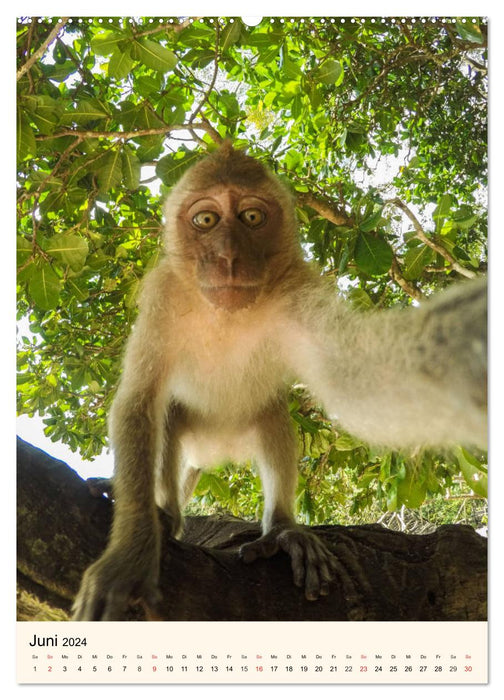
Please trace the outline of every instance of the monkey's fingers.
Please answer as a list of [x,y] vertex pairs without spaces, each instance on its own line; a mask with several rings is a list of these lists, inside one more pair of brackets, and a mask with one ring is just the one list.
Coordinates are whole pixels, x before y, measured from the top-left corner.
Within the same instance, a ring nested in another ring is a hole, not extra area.
[[277,534],[272,531],[254,541],[243,545],[240,547],[239,554],[240,558],[246,563],[250,563],[259,558],[270,558],[276,554],[279,550],[280,546],[277,540]]
[[244,562],[249,563],[254,561],[258,558],[269,558],[273,556],[281,549],[290,556],[294,583],[298,588],[304,588],[306,598],[311,601],[329,593],[329,585],[332,580],[337,569],[337,559],[317,536],[310,532],[299,527],[282,527],[276,526],[270,532],[253,542],[242,545],[239,553]]
[[319,538],[311,532],[297,528],[284,530],[278,537],[280,547],[290,555],[295,585],[305,588],[305,597],[309,600],[315,600],[319,597],[329,593],[329,585],[336,570],[336,558]]

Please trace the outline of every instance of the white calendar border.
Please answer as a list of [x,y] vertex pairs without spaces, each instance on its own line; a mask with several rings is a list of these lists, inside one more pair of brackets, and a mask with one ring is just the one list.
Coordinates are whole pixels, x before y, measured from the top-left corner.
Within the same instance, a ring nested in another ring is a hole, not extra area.
[[[497,81],[502,81],[502,72],[497,70],[498,65],[502,67],[502,7],[493,2],[441,1],[410,2],[355,0],[351,9],[354,16],[379,13],[385,15],[478,15],[490,17],[492,64],[496,69],[491,81],[491,104],[493,116],[503,111]],[[502,594],[502,562],[503,508],[491,509],[491,563],[491,621],[489,625],[490,647],[490,684],[478,687],[476,692],[496,697],[504,688],[503,641],[501,631],[504,621],[504,600]],[[12,698],[36,692],[37,700],[48,698],[88,695],[88,686],[18,686],[15,682],[15,643],[16,624],[14,619],[15,577],[4,575],[1,580],[2,599],[3,663],[2,689]],[[10,8],[4,11],[3,33],[1,45],[6,89],[9,101],[15,102],[11,80],[14,72],[14,55],[13,29],[15,16],[21,14],[68,15],[68,2],[30,2],[12,9],[12,18],[7,16]],[[474,686],[408,686],[398,685],[372,686],[373,699],[410,696],[450,697],[474,697]],[[13,367],[7,362],[2,384],[5,390],[2,405],[2,432],[4,451],[5,474],[15,464],[13,395]],[[190,2],[170,3],[170,13],[233,15],[237,13],[236,2]],[[504,494],[499,456],[503,453],[496,444],[502,432],[501,414],[494,395],[491,412],[493,428],[491,432],[495,470],[491,476],[492,494]],[[70,10],[74,15],[133,14],[138,13],[138,3],[122,2],[119,7],[114,2],[107,5],[91,0],[85,4],[74,2]],[[15,498],[4,497],[2,516],[3,532],[10,535],[6,544],[4,562],[15,563]],[[257,688],[251,685],[235,686],[205,686],[205,698],[235,698],[238,693],[245,700],[257,696]],[[285,15],[293,12],[293,2],[266,3],[261,0],[255,0],[253,5],[243,4],[240,13],[253,10],[254,14]],[[13,277],[3,276],[3,298],[4,328],[10,326],[12,308]],[[315,16],[330,16],[338,13],[338,5],[327,0],[313,3],[301,9]],[[491,148],[499,171],[503,160],[501,126],[491,131]],[[492,256],[500,261],[504,259],[502,234],[498,241],[496,226],[491,226]],[[167,14],[167,3],[149,2],[142,4],[142,14]],[[183,699],[194,696],[195,685],[177,685],[175,697]],[[332,686],[316,686],[317,698],[335,698],[335,693],[340,691]],[[289,699],[306,698],[307,686],[289,686]],[[502,192],[502,179],[491,163],[493,184],[490,192]],[[121,698],[138,697],[138,686],[120,686]],[[6,139],[6,161],[14,163],[14,139]],[[11,169],[7,168],[3,191],[13,194]],[[502,372],[493,366],[492,384],[503,388]],[[6,231],[13,231],[15,226],[13,205],[7,214]],[[345,699],[362,692],[362,686],[345,686]],[[149,693],[167,693],[166,686],[149,686]],[[15,492],[15,478],[11,472],[8,478],[8,488]],[[9,133],[14,133],[14,118],[10,113],[8,124]],[[268,692],[272,687],[261,687],[260,693]],[[36,628],[39,623],[25,623]],[[278,687],[273,687],[271,692],[278,692]],[[493,552],[492,541],[497,543]],[[492,294],[499,291],[493,287]]]

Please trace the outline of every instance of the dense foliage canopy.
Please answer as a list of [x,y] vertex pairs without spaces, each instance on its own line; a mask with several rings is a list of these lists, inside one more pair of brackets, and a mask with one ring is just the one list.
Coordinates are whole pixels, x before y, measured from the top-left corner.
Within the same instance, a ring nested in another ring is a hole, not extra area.
[[[295,191],[303,248],[335,282],[335,289],[364,314],[369,308],[411,304],[455,280],[486,271],[486,23],[479,18],[295,18],[265,18],[255,27],[237,18],[104,18],[20,19],[18,23],[18,312],[20,321],[18,411],[43,415],[47,434],[90,458],[106,445],[106,417],[118,375],[123,344],[136,312],[136,296],[142,277],[160,253],[161,199],[188,166],[228,137],[274,169]],[[303,453],[299,491],[300,514],[308,521],[333,519],[340,504],[350,500],[355,513],[378,499],[379,507],[419,506],[428,495],[444,491],[461,471],[475,493],[483,495],[487,484],[482,456],[459,449],[454,456],[379,454],[334,427],[298,386],[292,392],[291,413],[298,426]],[[202,478],[196,494],[209,505],[216,500],[234,512],[253,514],[259,503],[256,478],[248,472],[225,469]]]

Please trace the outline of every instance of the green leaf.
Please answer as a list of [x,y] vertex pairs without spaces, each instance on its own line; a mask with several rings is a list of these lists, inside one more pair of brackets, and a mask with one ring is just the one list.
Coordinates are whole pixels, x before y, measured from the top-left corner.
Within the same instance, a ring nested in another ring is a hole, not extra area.
[[239,20],[235,19],[235,21],[227,25],[222,33],[222,52],[226,52],[229,47],[238,42],[241,32],[241,24]]
[[39,95],[36,99],[33,111],[32,112],[32,118],[42,134],[52,134],[56,125],[58,124],[63,108],[61,103],[47,95]]
[[71,267],[73,271],[80,271],[85,264],[89,249],[87,240],[78,235],[65,233],[53,236],[48,242],[45,248],[45,252]]
[[135,40],[136,54],[141,62],[149,68],[165,73],[173,70],[178,62],[178,58],[173,52],[157,43],[148,39],[143,38],[139,40]]
[[17,236],[16,240],[17,242],[17,255],[16,257],[17,261],[17,265],[20,266],[28,260],[32,253],[32,245],[27,239],[22,236]]
[[358,267],[364,272],[372,276],[377,276],[387,273],[391,266],[393,258],[393,253],[389,244],[381,237],[361,232],[358,236],[355,251],[355,261]]
[[298,150],[290,149],[285,155],[285,163],[286,167],[290,170],[295,170],[303,164],[303,154]]
[[28,286],[28,291],[34,302],[38,307],[44,310],[50,310],[55,308],[58,304],[61,287],[61,280],[52,269],[49,264],[45,264],[41,267],[36,269],[31,276]]
[[139,140],[139,147],[136,153],[140,162],[148,162],[158,158],[163,149],[165,138],[164,133],[159,135],[155,135],[143,137]]
[[44,199],[40,201],[40,211],[45,215],[51,212],[57,212],[64,209],[66,201],[66,192],[62,189],[56,189],[48,192]]
[[436,231],[441,231],[443,224],[444,220],[449,217],[451,212],[451,208],[454,202],[452,195],[448,194],[443,194],[439,199],[436,207],[433,212],[432,217],[436,224]]
[[452,214],[452,218],[455,224],[461,229],[465,230],[471,228],[478,218],[474,211],[472,207],[468,205],[463,205]]
[[115,148],[106,155],[100,162],[101,166],[97,173],[97,178],[100,191],[104,192],[108,192],[119,185],[122,179],[123,175],[122,167],[121,152],[119,148]]
[[[296,62],[292,60],[287,56],[285,56],[282,66],[282,73],[290,80],[299,80],[302,76],[302,71],[300,67]],[[310,95],[310,100],[312,103],[312,98]]]
[[405,254],[404,259],[403,276],[410,281],[421,277],[424,268],[432,262],[434,257],[434,251],[429,247],[425,245],[420,245],[410,249]]
[[175,157],[175,155],[169,155],[165,156],[159,160],[156,166],[156,175],[162,180],[165,185],[170,186],[176,183],[184,172],[200,158],[199,154],[195,152],[183,152],[183,157]]
[[292,118],[297,120],[301,116],[303,109],[303,100],[301,95],[295,95],[290,104],[291,108],[291,114]]
[[397,485],[397,507],[404,505],[409,508],[417,508],[421,506],[425,499],[427,490],[425,482],[416,474],[414,469],[410,468],[408,471],[404,479],[398,480]]
[[96,99],[86,99],[79,102],[74,109],[70,109],[64,112],[60,120],[62,124],[67,125],[74,123],[78,125],[84,125],[90,122],[108,117],[109,115],[103,104]]
[[463,448],[458,447],[455,452],[460,468],[466,482],[476,495],[486,498],[488,497],[488,477],[485,469],[473,455]]
[[230,491],[228,482],[224,479],[215,474],[208,474],[208,480],[209,488],[213,496],[217,499],[222,502],[226,501],[230,495]]
[[125,184],[127,189],[134,190],[138,188],[140,179],[141,164],[135,153],[132,152],[128,149],[124,149],[122,153],[122,170]]
[[369,295],[366,291],[360,288],[353,288],[348,291],[347,298],[355,309],[362,310],[368,310],[374,308],[374,304]]
[[29,157],[32,157],[36,155],[37,150],[34,132],[25,116],[19,108],[17,114],[17,131],[16,135],[17,139],[16,143],[17,151],[17,159],[19,163]]
[[382,216],[383,207],[379,207],[377,211],[366,217],[359,225],[359,229],[365,233],[373,231],[377,228]]
[[317,69],[314,76],[317,82],[322,82],[326,84],[333,84],[338,86],[342,83],[344,76],[344,72],[343,67],[340,61],[333,59],[328,59],[321,64]]
[[94,52],[99,55],[104,56],[111,54],[116,49],[118,44],[124,40],[124,34],[111,31],[105,31],[91,38],[91,47]]
[[70,277],[66,281],[65,286],[68,291],[80,302],[85,301],[89,296],[89,290],[85,281],[86,280],[76,279]]
[[364,444],[356,438],[352,436],[348,435],[342,435],[338,437],[334,444],[335,449],[339,451],[350,451]]
[[468,20],[466,22],[462,22],[462,20],[458,20],[455,25],[460,37],[464,40],[480,44],[484,44],[484,38],[480,28],[478,24]]
[[319,423],[318,423],[307,416],[303,415],[297,411],[296,411],[291,414],[295,422],[299,424],[304,431],[310,434],[316,434],[320,427]]
[[125,50],[118,46],[111,55],[108,67],[108,73],[110,77],[119,80],[123,79],[130,73],[136,61],[131,57],[129,51]]

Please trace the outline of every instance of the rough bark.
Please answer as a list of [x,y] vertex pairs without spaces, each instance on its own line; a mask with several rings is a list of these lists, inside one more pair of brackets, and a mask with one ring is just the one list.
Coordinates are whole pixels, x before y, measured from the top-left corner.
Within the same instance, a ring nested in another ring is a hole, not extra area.
[[[437,620],[485,620],[487,592],[486,540],[466,526],[442,526],[435,533],[424,535],[405,535],[377,525],[347,527],[327,526],[313,528],[339,558],[340,570],[329,596],[313,602],[305,600],[302,590],[294,587],[288,557],[280,553],[270,560],[244,564],[236,554],[241,544],[258,536],[260,524],[227,517],[187,518],[184,538],[179,543],[164,537],[162,560],[163,617],[168,620]],[[92,497],[86,482],[64,463],[18,439],[18,619],[66,619],[83,572],[105,547],[114,505],[106,497]],[[130,619],[144,619],[141,606],[132,609]]]

